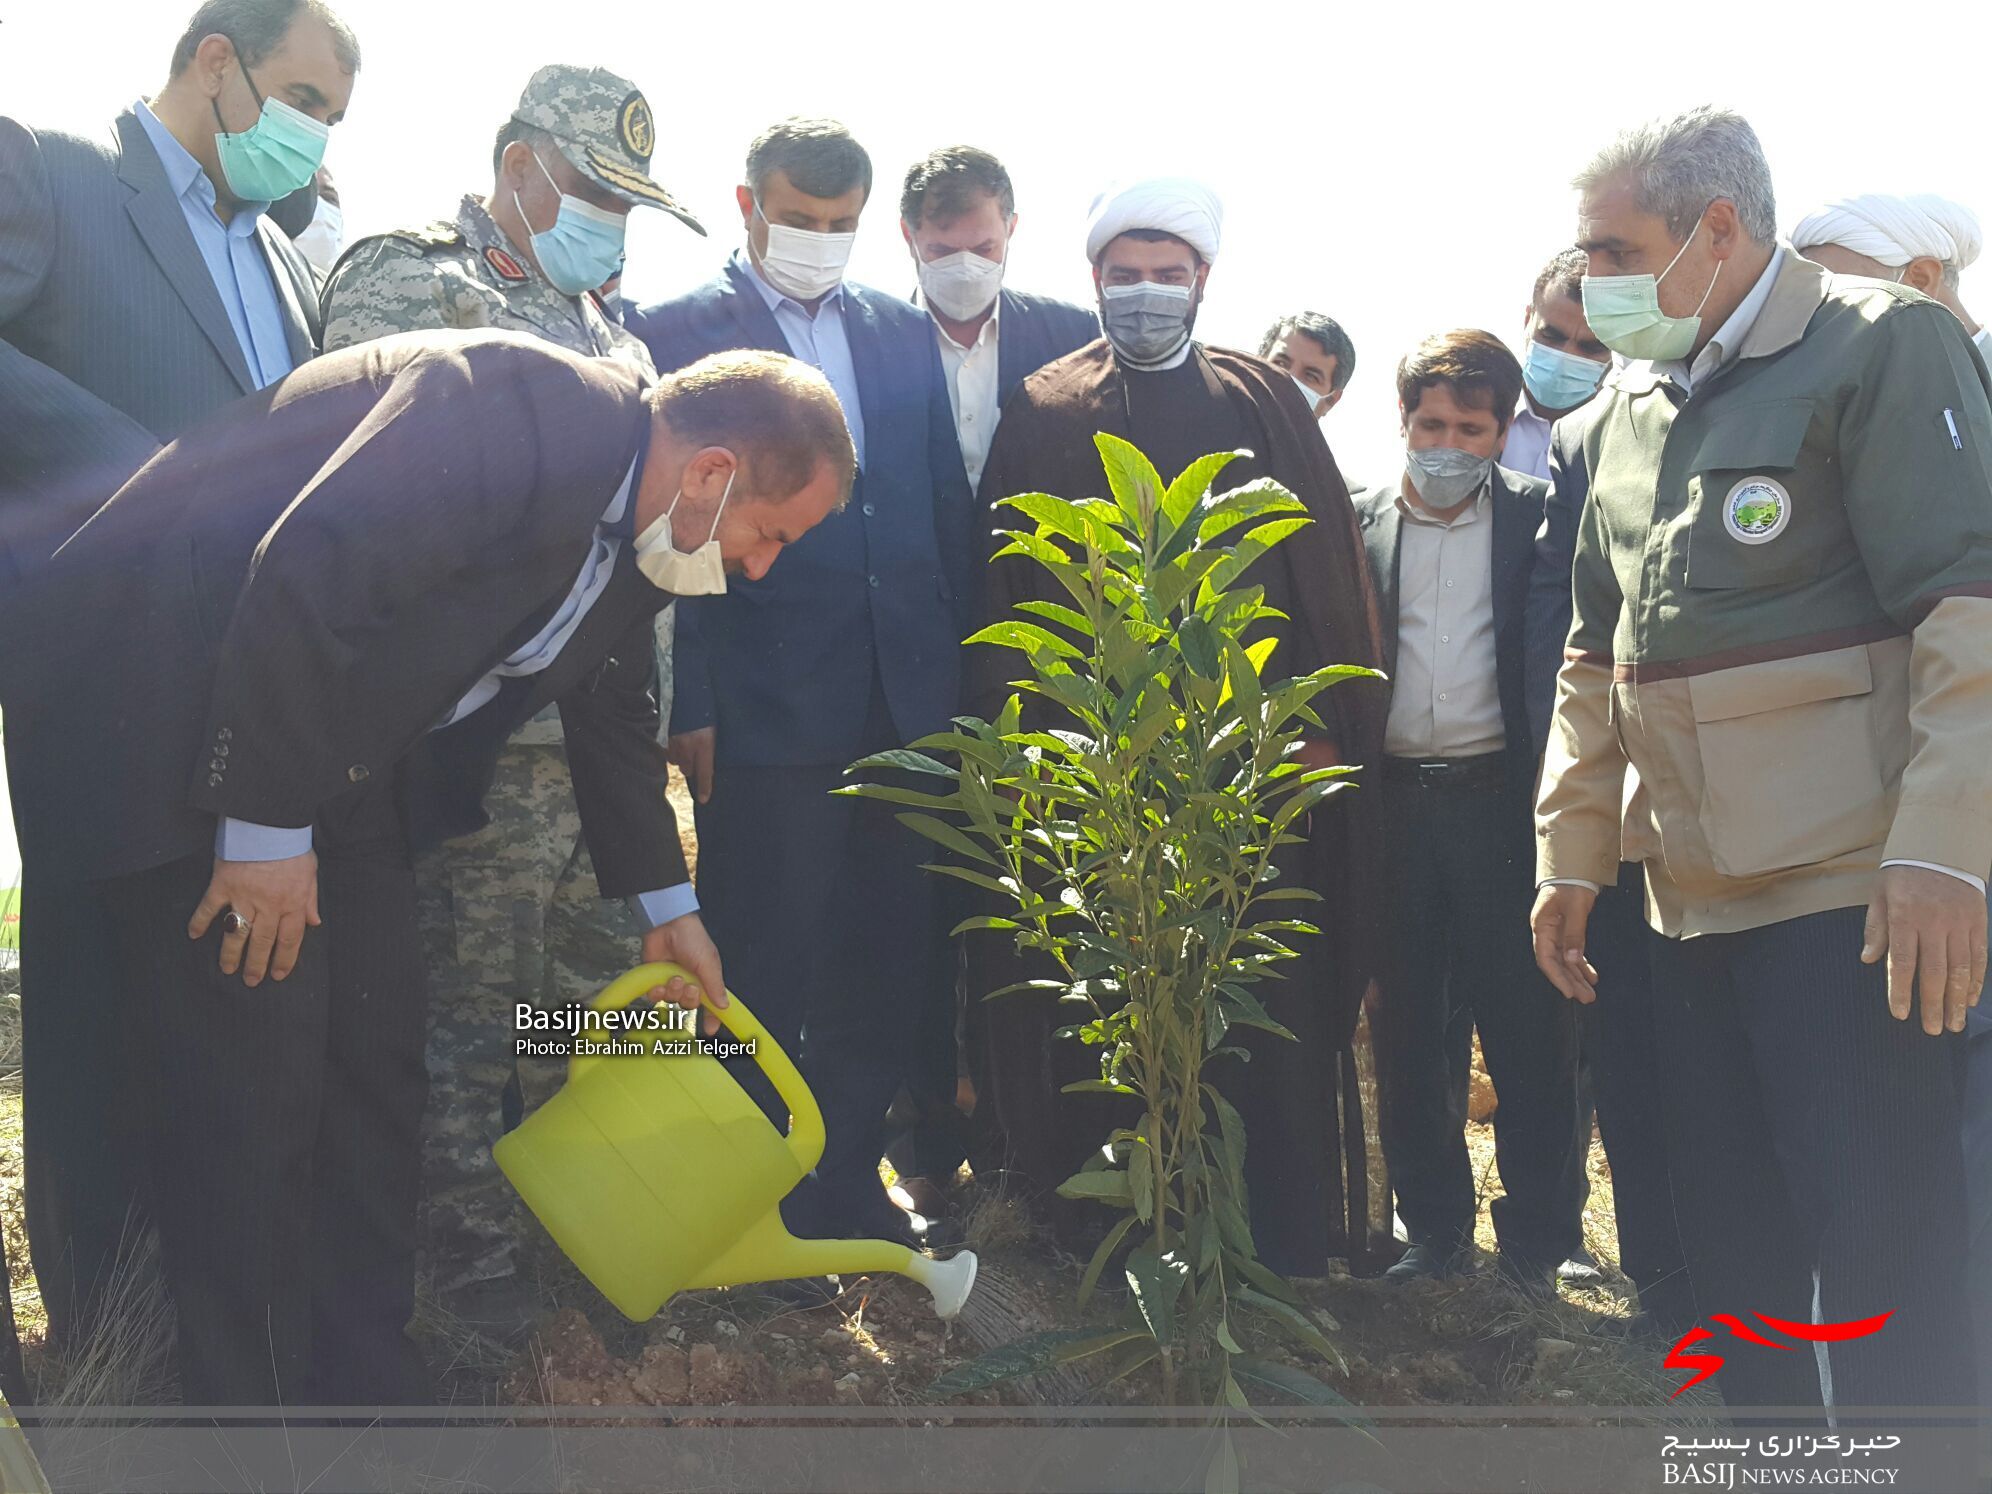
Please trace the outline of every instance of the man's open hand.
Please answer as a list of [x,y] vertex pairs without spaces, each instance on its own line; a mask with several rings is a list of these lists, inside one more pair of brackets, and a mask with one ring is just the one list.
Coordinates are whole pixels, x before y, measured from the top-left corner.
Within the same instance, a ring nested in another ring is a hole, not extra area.
[[1872,964],[1886,957],[1888,1004],[1897,1020],[1910,1019],[1913,994],[1919,995],[1923,1030],[1930,1035],[1963,1030],[1967,1008],[1977,1005],[1987,972],[1987,903],[1985,895],[1960,878],[1923,867],[1892,865],[1881,868],[1880,883],[1867,911],[1862,962]]
[[187,927],[190,939],[203,939],[213,921],[231,909],[249,924],[247,930],[224,934],[218,966],[225,976],[241,971],[245,986],[258,986],[266,972],[275,980],[283,981],[296,965],[306,927],[319,925],[317,870],[315,851],[298,856],[270,861],[230,861],[216,858],[210,883]]
[[1587,922],[1598,895],[1591,888],[1566,884],[1548,884],[1540,887],[1531,917],[1535,956],[1538,967],[1563,996],[1587,1005],[1596,1000],[1597,973],[1584,954]]
[[[669,962],[683,966],[693,977],[692,983],[678,977],[646,994],[654,1003],[667,1001],[688,1009],[699,1007],[701,990],[710,994],[713,1005],[724,1006],[728,1003],[719,954],[697,913],[687,914],[650,930],[643,938],[644,963]],[[703,1029],[708,1036],[717,1032],[720,1024],[715,1014],[705,1013]]]
[[714,759],[716,744],[716,728],[711,726],[670,736],[666,748],[668,761],[682,771],[694,801],[701,804],[709,803],[714,785]]

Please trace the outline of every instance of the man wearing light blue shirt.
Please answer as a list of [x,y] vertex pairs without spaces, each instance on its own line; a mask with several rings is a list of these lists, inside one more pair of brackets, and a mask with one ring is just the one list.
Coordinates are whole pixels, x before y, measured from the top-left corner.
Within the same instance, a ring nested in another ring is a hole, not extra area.
[[[0,495],[0,605],[24,593],[10,578],[43,560],[156,450],[230,402],[272,383],[315,354],[317,316],[311,271],[263,211],[344,115],[360,60],[353,33],[319,0],[208,0],[174,45],[165,86],[119,115],[107,139],[72,136],[0,118]],[[65,884],[46,869],[26,875],[23,913],[25,1188],[30,1242],[54,1341],[78,1336],[121,1240],[131,1240],[134,1139],[123,1129],[129,1089],[103,1039],[115,984],[105,962],[103,911],[88,887]],[[35,792],[17,741],[9,740],[9,769],[17,802]],[[102,687],[80,677],[76,691]]]
[[257,229],[267,203],[237,204],[225,223],[220,214],[213,180],[142,100],[132,108],[155,149],[225,311],[256,388],[263,388],[290,372],[295,362],[287,337],[286,320],[271,266],[263,251]]

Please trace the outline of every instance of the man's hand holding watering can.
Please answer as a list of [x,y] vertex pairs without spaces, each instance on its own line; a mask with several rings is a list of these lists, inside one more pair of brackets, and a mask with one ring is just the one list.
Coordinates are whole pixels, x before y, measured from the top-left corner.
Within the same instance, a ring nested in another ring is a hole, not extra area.
[[[713,1004],[721,1007],[728,1003],[719,954],[697,913],[693,912],[657,926],[644,935],[642,946],[644,963],[671,962],[682,966],[696,978],[696,985],[676,977],[665,985],[652,988],[648,995],[653,1002],[669,1002],[689,1009],[700,1005],[700,990],[710,993]],[[706,1035],[717,1033],[720,1024],[715,1015],[707,1011],[702,1022]]]

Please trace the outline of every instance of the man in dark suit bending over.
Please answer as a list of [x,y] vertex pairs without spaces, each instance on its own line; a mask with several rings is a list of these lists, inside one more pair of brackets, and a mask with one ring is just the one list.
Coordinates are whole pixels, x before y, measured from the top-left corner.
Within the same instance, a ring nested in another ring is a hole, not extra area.
[[395,336],[323,358],[176,441],[132,478],[33,578],[40,627],[6,704],[27,875],[55,874],[95,885],[122,972],[118,1029],[136,1044],[151,1177],[171,1179],[151,1200],[178,1315],[182,1390],[189,1404],[397,1404],[422,1398],[427,1378],[408,1337],[423,1070],[423,963],[414,922],[409,847],[477,827],[496,755],[514,728],[551,702],[560,706],[582,823],[605,896],[633,898],[645,918],[642,958],[678,960],[715,994],[724,981],[685,874],[651,694],[651,619],[674,595],[724,592],[730,576],[761,578],[780,551],[845,501],[854,454],[830,385],[794,359],[757,352],[714,357],[655,384],[635,367],[496,332]]

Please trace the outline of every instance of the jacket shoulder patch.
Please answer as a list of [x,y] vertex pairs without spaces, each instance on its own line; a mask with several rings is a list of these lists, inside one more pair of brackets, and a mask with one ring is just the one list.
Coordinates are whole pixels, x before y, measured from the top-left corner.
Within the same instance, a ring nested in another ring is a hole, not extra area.
[[483,257],[492,270],[503,280],[514,283],[521,283],[529,278],[528,273],[516,258],[501,248],[492,245],[484,251]]

